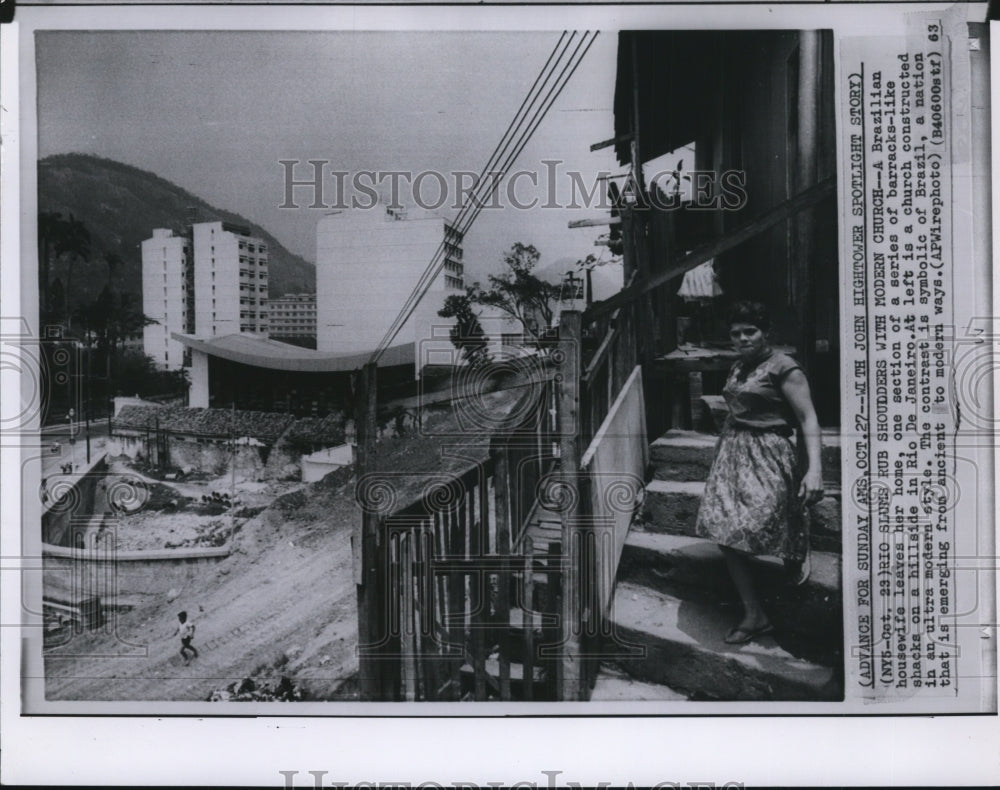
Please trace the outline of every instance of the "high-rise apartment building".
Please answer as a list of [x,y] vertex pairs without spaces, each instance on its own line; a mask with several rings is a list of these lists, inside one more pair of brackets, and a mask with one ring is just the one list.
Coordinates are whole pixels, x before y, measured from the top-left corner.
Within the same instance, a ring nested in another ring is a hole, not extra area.
[[185,347],[171,338],[171,332],[188,333],[194,330],[193,279],[191,239],[186,236],[178,236],[168,229],[154,229],[152,237],[142,242],[142,295],[143,313],[156,322],[143,328],[143,350],[162,366],[172,369],[182,367]]
[[144,329],[144,350],[162,366],[173,369],[183,365],[183,346],[170,338],[172,332],[211,336],[244,332],[267,334],[269,327],[267,313],[268,279],[268,247],[262,239],[252,236],[248,228],[224,222],[207,222],[191,224],[186,235],[175,235],[170,229],[154,229],[153,236],[142,243],[143,313],[158,322]]
[[317,226],[317,350],[349,353],[370,351],[379,346],[441,248],[441,269],[432,280],[428,290],[391,344],[418,343],[434,334],[434,327],[451,323],[436,315],[448,293],[463,293],[462,234],[443,218],[427,213],[407,213],[378,206],[371,209],[357,209],[322,217]]
[[289,338],[316,338],[317,316],[316,294],[307,293],[289,294],[268,301],[268,311],[269,337],[279,340]]
[[229,223],[212,222],[193,225],[195,334],[212,336],[242,332],[267,334],[269,327],[267,315],[268,281],[268,256],[266,243],[250,234],[250,229]]

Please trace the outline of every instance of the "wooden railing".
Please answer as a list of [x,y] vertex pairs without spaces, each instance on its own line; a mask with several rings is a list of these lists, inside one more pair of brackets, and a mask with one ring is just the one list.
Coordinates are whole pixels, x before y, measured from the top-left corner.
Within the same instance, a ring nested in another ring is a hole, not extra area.
[[642,491],[647,452],[642,381],[638,366],[638,307],[634,301],[609,314],[603,314],[585,324],[579,312],[562,313],[560,327],[560,349],[565,359],[559,410],[561,430],[561,475],[563,485],[575,492],[573,507],[562,509],[562,537],[561,618],[563,634],[558,690],[560,699],[587,700],[611,635],[609,624],[609,608],[621,550]]
[[[539,563],[523,534],[539,483],[552,470],[554,380],[548,373],[531,382],[512,412],[518,416],[477,448],[465,447],[468,462],[459,472],[448,475],[425,474],[417,482],[374,470],[373,369],[364,370],[361,391],[364,407],[359,414],[358,498],[363,510],[362,529],[355,537],[359,611],[359,685],[362,700],[531,699],[540,693],[551,698],[552,690],[534,682],[538,641],[557,641],[553,619],[543,618],[544,596],[557,590],[558,563]],[[412,501],[391,502],[408,484],[420,487]],[[512,676],[512,662],[521,666],[520,678]],[[523,553],[512,550],[518,540]]]
[[581,442],[585,448],[591,442],[613,403],[638,361],[637,327],[637,303],[633,301],[611,313],[597,316],[590,324],[582,326],[582,335],[598,342],[595,352],[589,359],[584,355],[585,365],[581,378],[580,398],[581,404]]
[[[608,606],[621,549],[642,484],[646,446],[641,381],[637,367],[637,314],[631,304],[588,325],[585,336],[579,312],[562,313],[557,346],[542,354],[540,370],[510,413],[516,415],[479,446],[464,445],[457,469],[446,475],[429,473],[409,478],[375,470],[374,368],[364,369],[359,387],[358,440],[358,498],[363,510],[361,529],[355,536],[359,616],[359,686],[362,700],[588,699],[607,635]],[[528,529],[539,508],[559,523],[542,549]],[[609,470],[620,457],[630,470]]]

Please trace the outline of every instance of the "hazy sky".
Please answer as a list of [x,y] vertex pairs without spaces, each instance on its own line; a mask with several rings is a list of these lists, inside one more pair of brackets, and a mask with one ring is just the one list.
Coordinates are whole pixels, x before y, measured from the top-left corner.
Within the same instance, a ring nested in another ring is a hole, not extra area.
[[[39,157],[66,152],[92,153],[148,169],[220,207],[238,212],[269,229],[290,249],[314,261],[316,221],[323,211],[307,209],[309,190],[296,191],[299,210],[279,209],[284,193],[283,159],[301,160],[300,179],[310,175],[307,159],[325,159],[340,170],[481,170],[558,39],[558,33],[152,32],[40,33],[38,37]],[[613,136],[612,112],[617,34],[601,34],[515,165],[544,173],[542,159],[561,159],[591,179],[600,169],[621,172],[609,149],[591,154],[589,144]],[[483,211],[465,243],[467,268],[474,277],[497,266],[500,253],[516,240],[535,244],[543,254],[542,263],[603,251],[592,243],[605,228],[568,230],[569,219],[602,214],[599,210],[508,209]],[[522,197],[545,194],[523,181]]]

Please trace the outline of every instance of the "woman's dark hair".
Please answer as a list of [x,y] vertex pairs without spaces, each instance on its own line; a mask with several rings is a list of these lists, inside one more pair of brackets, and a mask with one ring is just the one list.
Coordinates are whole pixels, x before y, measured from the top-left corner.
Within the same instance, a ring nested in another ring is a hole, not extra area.
[[186,611],[182,611],[178,613],[178,617],[181,622],[182,622],[186,621],[187,617],[187,613]]
[[741,301],[732,306],[728,321],[729,326],[736,324],[751,324],[763,332],[770,331],[770,318],[765,307],[760,302],[746,301]]

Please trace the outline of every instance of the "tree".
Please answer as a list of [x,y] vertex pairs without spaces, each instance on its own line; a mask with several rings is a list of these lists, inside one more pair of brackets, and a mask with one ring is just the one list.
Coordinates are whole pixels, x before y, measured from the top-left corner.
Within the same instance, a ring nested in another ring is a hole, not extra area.
[[507,270],[498,275],[488,274],[489,289],[470,289],[470,302],[497,308],[518,321],[533,338],[535,345],[540,345],[541,337],[552,327],[556,307],[560,298],[560,286],[546,281],[532,274],[540,258],[540,252],[532,245],[527,245],[517,242],[502,257]]
[[[39,252],[39,287],[41,295],[41,320],[45,324],[63,317],[70,326],[72,315],[72,306],[71,301],[73,266],[79,260],[87,261],[90,253],[91,236],[85,225],[71,213],[67,221],[59,212],[41,212],[38,218]],[[67,277],[62,303],[57,308],[55,294],[50,289],[55,290],[55,282],[50,286],[49,280],[52,263],[65,259],[68,265]]]
[[59,250],[60,257],[65,255],[68,261],[67,284],[66,290],[67,294],[66,312],[67,326],[71,326],[71,318],[72,278],[74,265],[79,259],[85,262],[89,259],[91,236],[85,225],[71,214],[69,220],[65,223]]
[[462,354],[462,358],[472,364],[477,364],[489,361],[489,354],[487,350],[487,340],[477,314],[472,308],[472,301],[476,291],[473,287],[466,287],[466,294],[452,294],[447,297],[442,308],[438,311],[438,315],[445,318],[455,318],[456,322],[449,334],[452,343]]
[[51,212],[40,212],[38,219],[39,267],[39,280],[40,308],[42,323],[48,323],[51,319],[51,302],[49,290],[50,266],[51,259],[55,255],[63,221],[60,213]]

